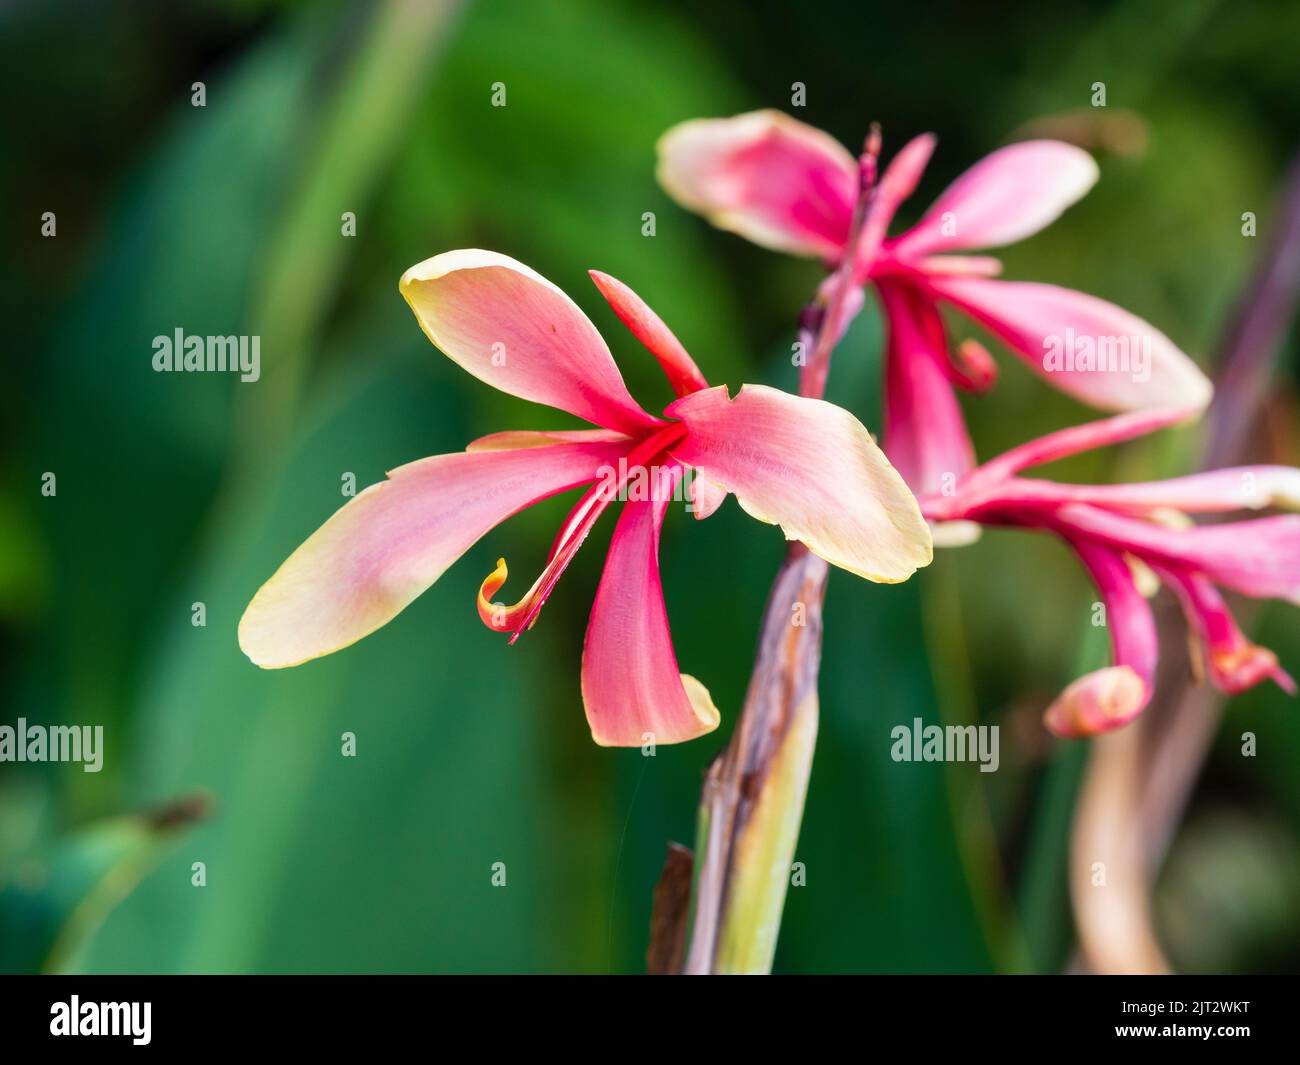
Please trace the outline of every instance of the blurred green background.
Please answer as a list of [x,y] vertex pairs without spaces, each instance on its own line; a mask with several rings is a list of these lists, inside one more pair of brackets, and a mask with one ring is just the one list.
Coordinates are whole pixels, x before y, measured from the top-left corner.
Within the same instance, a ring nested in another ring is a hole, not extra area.
[[[632,391],[652,410],[670,398],[657,368],[601,301],[584,272],[599,267],[630,283],[666,318],[714,382],[792,384],[793,323],[820,270],[748,245],[674,206],[653,181],[655,138],[683,118],[790,105],[792,82],[807,85],[801,118],[857,145],[871,120],[882,122],[887,156],[915,132],[935,130],[941,144],[905,222],[969,163],[1028,129],[1072,136],[1098,152],[1101,183],[1057,224],[1006,253],[1007,276],[1054,281],[1110,298],[1146,317],[1207,365],[1262,241],[1241,236],[1241,212],[1255,211],[1264,236],[1300,121],[1300,7],[1291,2],[1065,3],[1028,6],[628,2],[232,3],[10,3],[0,12],[2,307],[9,336],[0,466],[0,592],[6,721],[103,724],[106,767],[0,765],[0,971],[640,971],[651,897],[669,839],[690,842],[701,773],[734,724],[781,535],[728,505],[703,524],[672,512],[663,537],[665,593],[682,668],[703,678],[725,718],[718,734],[647,757],[591,744],[578,693],[578,653],[610,523],[580,553],[536,628],[511,649],[476,619],[472,596],[501,553],[522,573],[537,570],[570,499],[551,500],[496,529],[391,625],[347,651],[292,671],[259,672],[237,650],[235,624],[257,585],[340,504],[344,473],[367,485],[392,467],[498,429],[560,426],[563,418],[484,388],[428,345],[395,288],[407,265],[455,246],[492,247],[528,263],[573,295],[607,337]],[[901,587],[870,586],[836,572],[829,588],[820,739],[799,853],[808,883],[789,892],[777,971],[1059,971],[1074,949],[1063,870],[1072,792],[1083,748],[1050,744],[1036,717],[1061,686],[1105,652],[1084,639],[1093,592],[1064,549],[1044,537],[994,532]],[[1285,971],[1300,965],[1300,722],[1293,702],[1269,687],[1234,701],[1162,881],[1157,916],[1170,956],[1184,969]],[[965,403],[981,455],[1087,415],[1004,355],[1000,388]],[[891,763],[889,729],[913,719],[1002,723],[1002,769]],[[262,381],[153,373],[151,339],[174,330],[262,336]],[[830,395],[878,427],[880,324],[870,304],[837,354]],[[1199,451],[1194,429],[1074,463],[1076,478],[1144,477],[1187,469]],[[1294,672],[1300,665],[1295,608],[1267,604],[1257,630]],[[1272,397],[1295,463],[1295,332]],[[200,821],[138,813],[197,792],[210,804]],[[1233,735],[1258,733],[1260,757],[1241,759]],[[1097,81],[1107,84],[1107,109],[1088,108]],[[357,757],[340,757],[342,732],[356,733]],[[356,237],[340,236],[342,212],[356,212]],[[57,237],[40,235],[44,211],[56,212]],[[57,474],[57,496],[41,496],[43,472]],[[491,886],[492,863],[506,863],[507,886]]]

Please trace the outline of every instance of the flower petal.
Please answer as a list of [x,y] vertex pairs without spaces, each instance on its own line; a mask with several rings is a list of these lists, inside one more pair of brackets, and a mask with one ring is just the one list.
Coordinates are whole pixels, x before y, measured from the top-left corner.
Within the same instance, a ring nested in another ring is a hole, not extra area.
[[491,602],[491,598],[504,584],[509,572],[505,560],[500,559],[495,570],[482,583],[478,598],[478,611],[485,624],[496,631],[511,632],[511,645],[526,630],[531,628],[556,585],[607,507],[624,492],[634,499],[652,485],[657,465],[647,465],[685,435],[685,429],[678,423],[670,423],[641,439],[627,452],[619,455],[617,467],[607,463],[598,468],[595,481],[572,507],[553,541],[546,566],[529,590],[513,606]]
[[1096,297],[1052,285],[971,277],[930,277],[929,286],[936,295],[950,301],[991,330],[1056,387],[1090,405],[1111,411],[1145,408],[1204,408],[1212,396],[1212,386],[1200,369],[1163,334],[1137,316]]
[[1151,562],[1163,563],[1166,568],[1186,568],[1203,572],[1216,583],[1256,598],[1282,598],[1300,605],[1300,515],[1286,515],[1180,529],[1167,527],[1084,504],[1074,504],[1060,509],[1060,520],[1093,538],[1101,539]]
[[980,249],[1009,245],[1046,227],[1093,186],[1099,175],[1096,163],[1086,151],[1062,141],[1038,140],[1014,144],[993,152],[962,174],[942,193],[919,223],[896,241],[891,248],[897,256],[910,258],[955,249]]
[[1200,413],[1197,409],[1158,408],[1129,413],[1069,427],[1032,440],[1009,450],[979,467],[972,475],[970,482],[977,480],[982,484],[1003,480],[1026,469],[1042,465],[1084,452],[1124,442],[1196,417]]
[[559,443],[621,443],[626,450],[634,443],[630,437],[612,430],[594,429],[590,430],[565,430],[543,431],[510,430],[489,434],[474,440],[466,448],[466,452],[476,452],[519,449],[552,446]]
[[888,325],[885,365],[884,446],[887,457],[918,496],[940,491],[947,478],[953,485],[974,466],[974,452],[949,375],[948,359],[942,321],[924,296],[900,285],[882,280],[876,286]]
[[717,227],[737,233],[767,248],[833,260],[843,254],[858,188],[858,167],[852,155],[829,135],[772,109],[725,118],[692,120],[673,127],[659,140],[657,176],[661,185],[678,203],[707,217]]
[[759,520],[780,525],[788,539],[801,541],[823,559],[872,581],[899,582],[932,560],[931,536],[914,497],[862,425],[850,413],[824,401],[792,396],[765,386],[745,385],[733,400],[722,385],[677,400],[665,412],[687,426],[686,440],[672,449],[674,456],[698,469],[700,475],[734,493],[744,510]]
[[1035,496],[1065,502],[1082,502],[1143,515],[1170,509],[1185,513],[1222,513],[1271,507],[1300,510],[1300,469],[1281,466],[1254,466],[1222,469],[1159,481],[1101,485],[1069,485],[1030,481],[1018,483],[1024,486],[1044,486]]
[[697,475],[690,478],[687,488],[691,512],[697,520],[702,520],[712,515],[726,499],[728,493],[725,489]]
[[506,393],[564,410],[605,428],[635,435],[663,424],[633,401],[603,339],[581,310],[562,290],[524,265],[502,254],[467,248],[434,256],[406,270],[399,287],[429,339],[469,373]]
[[1182,570],[1160,568],[1157,575],[1177,594],[1192,629],[1203,645],[1211,679],[1219,689],[1229,694],[1237,694],[1271,678],[1289,694],[1296,694],[1296,683],[1279,665],[1275,653],[1249,641],[1241,631],[1217,588],[1203,575]]
[[708,387],[707,381],[686,349],[657,314],[630,288],[620,281],[600,271],[592,270],[588,273],[621,320],[658,360],[678,397]]
[[873,192],[869,212],[864,223],[856,266],[860,278],[867,276],[883,244],[890,224],[902,203],[912,195],[921,178],[935,147],[936,139],[933,134],[927,133],[913,138],[894,156]]
[[582,692],[587,717],[595,742],[604,746],[640,746],[646,743],[669,744],[692,739],[716,729],[720,717],[705,688],[694,678],[679,673],[663,598],[658,559],[660,532],[675,478],[682,474],[680,466],[660,467],[650,500],[627,501],[614,531],[608,555],[587,628],[582,659]]
[[601,466],[615,463],[625,449],[620,443],[571,443],[546,447],[435,456],[402,466],[349,501],[289,557],[252,599],[239,624],[239,645],[259,667],[278,668],[295,665],[346,647],[387,623],[428,587],[479,538],[504,519],[540,499],[593,480]]
[[1090,572],[1104,603],[1106,626],[1110,634],[1114,664],[1075,680],[1045,712],[1044,723],[1051,732],[1066,739],[1093,735],[1123,726],[1137,716],[1150,700],[1154,688],[1158,651],[1158,636],[1152,610],[1138,588],[1124,556],[1088,540],[1070,540],[1072,545]]
[[1044,725],[1053,734],[1064,739],[1086,738],[1121,727],[1135,718],[1149,702],[1151,691],[1132,668],[1125,666],[1110,666],[1086,674],[1070,684],[1044,713]]

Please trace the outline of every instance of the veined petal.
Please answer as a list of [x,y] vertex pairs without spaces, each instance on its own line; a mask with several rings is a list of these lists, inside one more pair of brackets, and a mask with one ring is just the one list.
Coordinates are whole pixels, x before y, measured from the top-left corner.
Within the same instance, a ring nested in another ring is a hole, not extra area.
[[1055,734],[1067,739],[1088,736],[1123,726],[1139,714],[1149,702],[1153,691],[1158,653],[1158,637],[1152,610],[1136,585],[1130,567],[1122,555],[1085,539],[1070,542],[1092,575],[1104,603],[1106,624],[1111,640],[1114,665],[1080,677],[1067,688],[1045,713],[1044,724]]
[[949,376],[943,324],[933,306],[925,302],[925,297],[897,283],[881,280],[876,286],[887,322],[886,391],[884,410],[884,443],[886,456],[918,496],[941,490],[946,477],[952,485],[974,466],[974,451]]
[[831,136],[777,111],[766,109],[729,118],[691,120],[673,127],[659,140],[657,176],[661,185],[678,203],[705,216],[717,227],[735,232],[766,248],[834,260],[843,253],[858,189],[858,167],[852,155]]
[[606,428],[635,436],[663,423],[643,410],[631,397],[603,339],[578,306],[556,286],[518,261],[494,252],[466,249],[439,254],[406,270],[399,288],[431,341],[472,375],[509,394],[564,410]]
[[936,295],[955,304],[1001,338],[1043,376],[1061,390],[1097,408],[1111,410],[1150,408],[1204,408],[1212,396],[1212,386],[1201,370],[1162,333],[1135,315],[1096,297],[1052,285],[971,277],[929,277],[929,287]]
[[348,646],[387,623],[428,587],[472,544],[502,520],[540,499],[594,480],[599,467],[615,462],[624,449],[617,443],[569,443],[548,447],[442,455],[403,465],[350,500],[288,558],[252,599],[239,624],[239,645],[253,662],[267,669],[292,666]]
[[1241,693],[1266,679],[1272,679],[1289,694],[1296,694],[1295,681],[1279,666],[1275,653],[1252,643],[1244,636],[1218,590],[1204,575],[1177,569],[1159,568],[1158,575],[1178,595],[1191,628],[1201,642],[1211,679],[1219,689],[1229,694]]
[[664,371],[675,394],[679,397],[707,387],[707,381],[686,349],[662,320],[636,293],[622,282],[603,272],[592,270],[588,273],[620,319],[657,359]]
[[745,385],[733,400],[722,385],[684,397],[667,408],[667,416],[680,419],[687,429],[686,439],[671,449],[675,457],[697,468],[700,475],[734,493],[742,508],[759,520],[780,525],[788,539],[799,540],[825,560],[870,580],[892,583],[903,580],[932,560],[931,536],[914,497],[863,426],[850,413],[824,401],[792,396],[765,386]]
[[1300,515],[1286,515],[1180,529],[1170,528],[1084,504],[1073,504],[1060,509],[1059,519],[1074,529],[1172,569],[1187,568],[1202,572],[1217,584],[1256,598],[1282,598],[1300,605]]
[[587,629],[582,660],[582,691],[586,714],[595,742],[604,746],[640,746],[648,742],[668,744],[690,740],[715,729],[721,719],[706,690],[696,679],[679,673],[664,605],[658,558],[660,530],[680,466],[660,467],[651,499],[626,502],[614,533]]
[[979,249],[1009,245],[1044,228],[1089,190],[1100,175],[1096,163],[1086,151],[1060,141],[1040,140],[1014,144],[993,152],[958,177],[938,199],[915,227],[902,235],[892,247],[897,256],[910,258],[955,249]]

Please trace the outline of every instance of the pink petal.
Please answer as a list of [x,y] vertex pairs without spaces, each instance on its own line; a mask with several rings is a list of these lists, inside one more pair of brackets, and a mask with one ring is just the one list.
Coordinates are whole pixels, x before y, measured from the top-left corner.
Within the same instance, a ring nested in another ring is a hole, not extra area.
[[997,150],[963,173],[942,193],[919,223],[897,240],[892,249],[897,256],[910,258],[953,249],[978,249],[1008,245],[1043,229],[1086,193],[1098,179],[1098,169],[1090,154],[1064,142],[1042,140],[1019,143]]
[[518,261],[496,253],[467,248],[435,256],[406,270],[399,287],[430,340],[471,374],[506,393],[567,411],[607,429],[637,435],[662,424],[633,401],[603,339],[576,304],[557,287]]
[[1044,714],[1044,725],[1053,734],[1064,739],[1086,738],[1121,727],[1135,718],[1150,701],[1151,691],[1132,668],[1125,666],[1110,666],[1086,674],[1070,684]]
[[387,623],[434,582],[463,553],[497,523],[538,500],[593,480],[601,467],[615,463],[626,448],[618,443],[570,443],[546,447],[440,455],[404,465],[348,502],[298,548],[255,595],[238,625],[240,646],[253,662],[267,669],[295,665],[348,646]]
[[1049,730],[1065,739],[1091,736],[1123,726],[1139,714],[1149,702],[1153,691],[1158,653],[1158,636],[1151,608],[1137,588],[1128,565],[1121,555],[1087,540],[1070,541],[1091,574],[1102,598],[1113,654],[1113,666],[1088,674],[1072,683],[1045,712],[1044,723]]
[[771,249],[835,260],[843,253],[858,187],[858,167],[852,155],[829,135],[776,111],[766,110],[720,119],[691,120],[671,128],[659,141],[658,179],[666,191],[680,204],[704,215],[715,225]]
[[1213,388],[1200,369],[1165,336],[1143,320],[1104,300],[1057,286],[1028,282],[1012,282],[973,277],[930,277],[929,286],[936,295],[955,304],[1001,338],[1058,389],[1100,409],[1125,410],[1144,408],[1205,408]]
[[917,495],[940,491],[947,482],[953,485],[974,465],[974,453],[949,376],[948,360],[942,322],[933,306],[923,296],[899,284],[882,280],[876,286],[887,321],[886,388],[884,411],[885,454]]
[[1038,497],[1063,502],[1082,502],[1139,514],[1165,510],[1174,510],[1187,513],[1222,513],[1275,506],[1300,510],[1300,469],[1280,466],[1255,466],[1223,469],[1155,482],[1102,485],[1062,485],[1045,482],[1019,482],[1029,486],[1042,486],[1036,493]]
[[1016,447],[980,466],[970,480],[977,479],[982,484],[1004,479],[1026,469],[1056,461],[1083,452],[1127,441],[1196,417],[1200,412],[1194,409],[1159,408],[1120,415],[1059,430]]
[[697,475],[691,477],[688,486],[688,499],[691,505],[691,511],[697,520],[703,520],[715,513],[728,496],[727,490]]
[[1154,685],[1158,655],[1158,635],[1150,605],[1138,588],[1129,565],[1122,555],[1089,541],[1075,540],[1072,546],[1089,571],[1102,598],[1106,613],[1106,624],[1111,640],[1114,664],[1131,667],[1149,688]]
[[825,560],[873,581],[898,582],[932,560],[931,536],[913,496],[862,425],[850,413],[823,401],[793,396],[765,386],[745,385],[733,401],[721,385],[674,401],[665,413],[686,425],[687,439],[672,449],[675,457],[697,468],[700,475],[731,492],[750,516],[781,526],[787,538],[801,541]]
[[1288,515],[1182,529],[1170,528],[1078,503],[1061,509],[1060,519],[1077,530],[1172,569],[1188,568],[1202,572],[1218,584],[1257,598],[1281,598],[1300,604],[1300,516]]
[[1158,575],[1178,595],[1190,625],[1202,642],[1211,679],[1220,690],[1230,694],[1242,692],[1269,678],[1293,696],[1296,692],[1295,682],[1279,665],[1273,652],[1250,642],[1242,633],[1219,592],[1205,576],[1176,569],[1157,569]]
[[662,320],[632,289],[611,276],[592,269],[589,274],[620,319],[659,361],[675,393],[679,397],[707,387],[708,383],[688,352]]
[[495,570],[482,583],[477,599],[478,613],[485,624],[496,631],[513,633],[509,643],[514,644],[522,633],[533,626],[542,608],[570,563],[608,506],[619,496],[635,499],[644,491],[643,482],[658,469],[655,460],[666,454],[668,448],[684,436],[685,430],[680,424],[670,423],[636,442],[632,448],[619,456],[617,464],[604,464],[598,469],[596,480],[573,506],[553,541],[547,564],[530,589],[513,605],[491,602],[492,598],[509,577],[504,557],[499,559]]
[[933,152],[936,142],[934,134],[926,133],[913,138],[895,156],[885,170],[874,191],[859,246],[858,270],[861,277],[866,277],[883,243],[889,226],[899,208],[914,192]]
[[582,691],[587,717],[595,742],[604,746],[640,746],[647,743],[668,744],[689,740],[716,729],[720,719],[706,689],[695,678],[680,674],[674,653],[662,591],[658,559],[660,532],[675,478],[681,475],[681,467],[660,468],[651,500],[626,502],[614,533],[587,629],[582,660]]

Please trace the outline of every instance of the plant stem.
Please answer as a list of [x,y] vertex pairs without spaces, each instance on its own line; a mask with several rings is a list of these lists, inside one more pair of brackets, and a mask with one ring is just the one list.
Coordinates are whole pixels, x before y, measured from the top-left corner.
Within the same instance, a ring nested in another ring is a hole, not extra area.
[[[822,643],[822,608],[829,566],[800,543],[792,541],[775,579],[765,611],[754,667],[741,716],[729,745],[708,769],[701,797],[693,895],[684,967],[686,973],[767,973],[771,968],[811,769],[818,719],[817,683]],[[805,358],[801,366],[800,394],[820,400],[824,392],[831,356],[854,313],[858,249],[874,197],[880,134],[874,126],[860,158],[859,190],[841,263],[800,317],[799,339]]]

